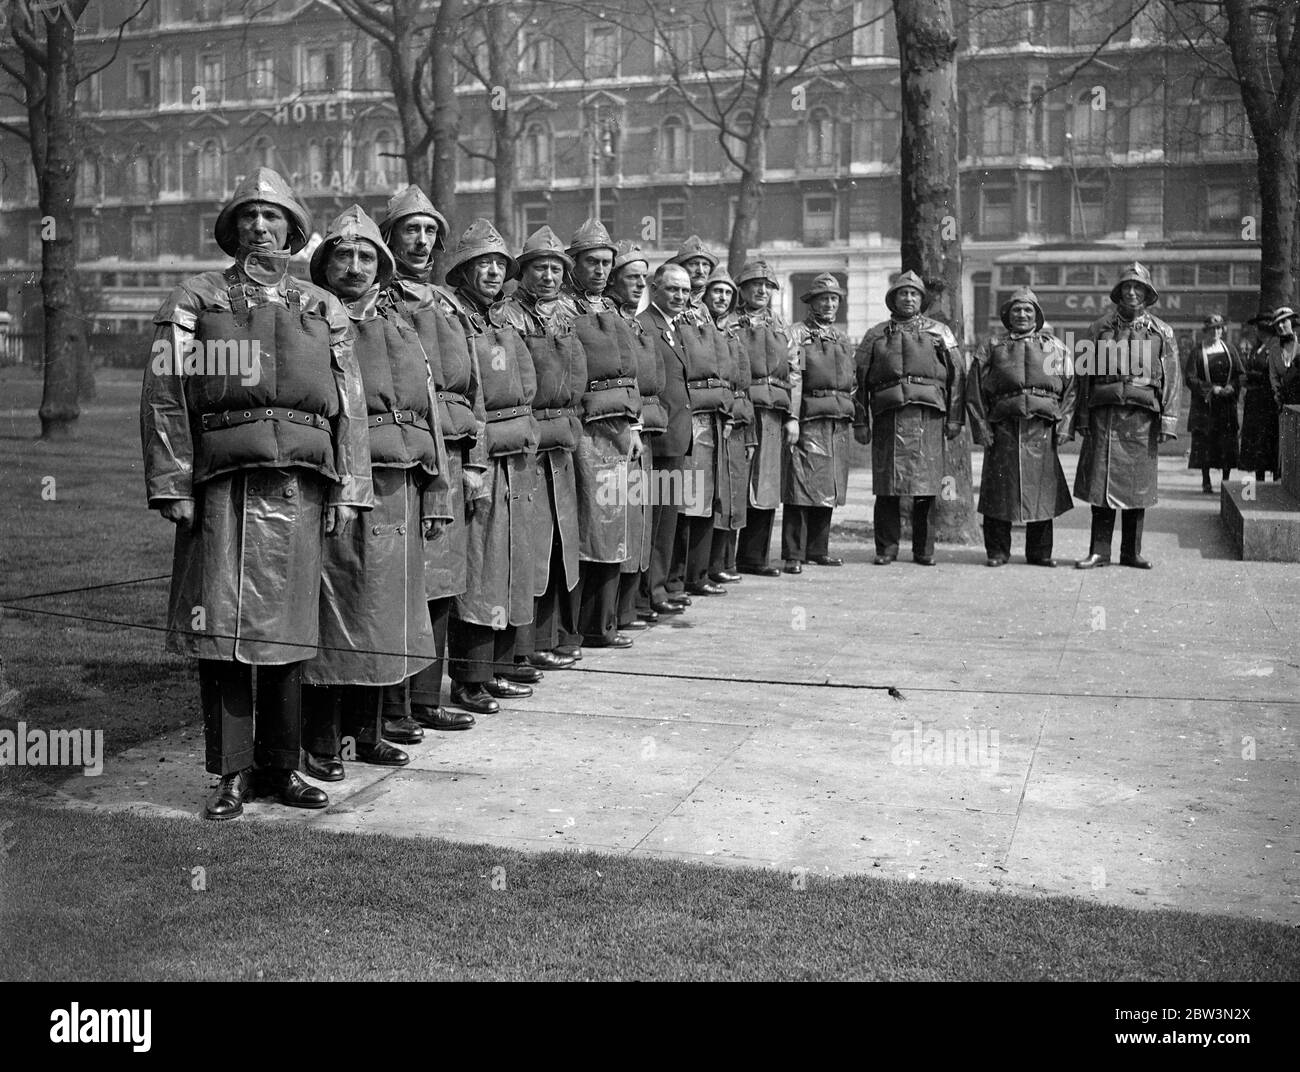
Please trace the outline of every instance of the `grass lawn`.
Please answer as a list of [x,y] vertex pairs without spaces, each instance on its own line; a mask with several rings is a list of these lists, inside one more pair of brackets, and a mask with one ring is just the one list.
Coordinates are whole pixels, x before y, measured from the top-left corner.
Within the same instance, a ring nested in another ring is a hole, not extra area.
[[[1060,898],[1041,900],[968,892],[957,887],[856,877],[829,880],[811,877],[800,891],[786,874],[586,854],[527,854],[489,846],[315,832],[299,827],[161,819],[12,807],[0,921],[0,977],[8,979],[467,979],[1286,980],[1300,973],[1300,932],[1280,925],[1185,913],[1133,911]],[[196,868],[202,868],[206,890],[194,890]]]

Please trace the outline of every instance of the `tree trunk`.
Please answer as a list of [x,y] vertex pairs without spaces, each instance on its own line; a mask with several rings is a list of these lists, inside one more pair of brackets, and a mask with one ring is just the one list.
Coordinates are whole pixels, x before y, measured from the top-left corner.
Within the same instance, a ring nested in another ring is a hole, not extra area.
[[[960,343],[962,337],[960,220],[957,151],[956,36],[950,0],[893,0],[900,51],[902,118],[901,166],[902,268],[920,273],[933,299],[926,314],[947,324]],[[943,489],[934,508],[937,538],[946,542],[973,543],[980,539],[974,506],[970,433],[964,429],[961,436],[946,443]]]
[[427,193],[430,189],[430,171],[428,155],[428,139],[425,124],[415,100],[414,71],[415,65],[408,37],[399,37],[389,50],[392,75],[391,82],[403,140],[402,150],[407,182],[418,186]]
[[[510,108],[518,65],[517,32],[511,25],[503,3],[493,3],[487,11],[487,36],[489,52],[489,71],[493,85],[488,87],[491,126],[493,137],[494,199],[494,223],[508,245],[514,245],[514,193],[516,173],[516,140]],[[500,107],[496,107],[498,92]]]
[[766,76],[760,77],[756,90],[752,122],[746,140],[744,163],[742,167],[736,213],[729,240],[728,269],[733,278],[740,273],[751,252],[758,246],[758,223],[763,197],[763,181],[766,170],[766,154],[771,102],[771,88]]
[[[432,32],[431,50],[433,86],[432,99],[432,166],[428,191],[432,201],[448,220],[455,219],[455,191],[456,163],[459,152],[459,113],[455,90],[456,48],[463,5],[461,0],[442,0]],[[441,278],[445,265],[445,251],[435,251],[434,277]]]
[[42,271],[41,282],[44,328],[44,390],[39,412],[42,440],[70,439],[80,414],[78,395],[80,368],[85,355],[85,331],[74,312],[75,243],[73,207],[77,161],[75,103],[76,70],[75,55],[75,24],[66,14],[44,19],[47,62],[44,71],[43,128],[41,162],[38,168],[42,239]]
[[1300,194],[1297,169],[1300,158],[1294,138],[1281,131],[1261,139],[1257,133],[1257,170],[1262,221],[1258,231],[1261,249],[1260,294],[1260,315],[1293,302],[1296,282],[1295,267],[1298,250],[1297,222],[1297,198]]

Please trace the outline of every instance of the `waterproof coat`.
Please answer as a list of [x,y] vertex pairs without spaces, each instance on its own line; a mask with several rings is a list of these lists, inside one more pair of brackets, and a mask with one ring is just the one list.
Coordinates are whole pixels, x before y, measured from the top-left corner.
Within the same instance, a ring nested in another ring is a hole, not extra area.
[[832,507],[846,503],[852,427],[855,372],[853,349],[847,337],[832,326],[819,324],[811,314],[795,329],[794,337],[801,351],[802,382],[799,438],[793,450],[782,452],[782,502],[798,506]]
[[538,451],[535,456],[535,492],[532,503],[534,595],[541,596],[547,591],[554,541],[559,541],[564,569],[563,590],[572,591],[578,580],[580,506],[575,469],[574,454],[582,437],[581,400],[587,378],[584,348],[556,302],[539,302],[521,288],[499,307],[503,320],[519,333],[529,351],[538,385],[533,401],[533,415],[539,427]]
[[752,449],[757,446],[757,432],[754,420],[754,409],[747,395],[751,377],[749,361],[734,314],[728,314],[716,324],[727,348],[726,361],[721,372],[732,394],[730,406],[731,430],[718,464],[718,488],[714,503],[714,528],[737,532],[746,525]]
[[[1173,332],[1165,323],[1145,312],[1129,322],[1116,309],[1090,326],[1090,337],[1094,345],[1093,364],[1085,374],[1083,363],[1076,359],[1078,390],[1075,427],[1083,436],[1073,495],[1093,505],[1118,509],[1136,509],[1154,506],[1157,501],[1158,446],[1160,433],[1175,434],[1182,377]],[[1120,354],[1136,355],[1126,366],[1117,358]]]
[[[148,502],[156,510],[169,501],[192,500],[196,509],[193,529],[176,531],[168,620],[167,650],[193,657],[267,665],[295,663],[315,655],[318,643],[323,511],[333,504],[370,509],[373,499],[364,395],[344,309],[334,296],[310,283],[286,276],[278,285],[255,284],[235,265],[226,272],[205,272],[176,286],[155,315],[154,355],[145,373],[141,398],[141,435]],[[177,366],[171,355],[195,354],[195,341],[221,342],[223,332],[235,341],[256,331],[261,352],[255,375],[223,374],[210,365]]]
[[1058,454],[1058,444],[1070,438],[1075,400],[1075,381],[1068,351],[1050,332],[1032,332],[1025,335],[1001,334],[982,344],[975,355],[965,386],[966,409],[975,442],[985,448],[978,511],[986,517],[1017,523],[1049,520],[1071,509],[1073,503]]
[[950,331],[941,323],[921,315],[903,319],[895,317],[868,330],[855,355],[857,382],[854,425],[870,433],[872,446],[873,492],[878,496],[929,496],[941,493],[947,428],[960,428],[964,418],[964,361]]
[[663,356],[654,338],[636,317],[634,307],[624,307],[618,311],[627,324],[637,357],[637,384],[641,399],[641,432],[643,451],[639,459],[629,460],[627,472],[627,553],[621,567],[622,573],[636,573],[649,569],[653,512],[651,485],[653,477],[653,439],[667,429],[667,413],[658,395],[664,384]]
[[529,351],[518,333],[504,320],[499,305],[486,309],[463,288],[455,291],[456,303],[468,327],[482,386],[486,418],[487,467],[482,490],[467,524],[467,583],[465,592],[456,599],[456,615],[462,620],[496,629],[527,624],[533,620],[534,590],[532,517],[536,483],[537,426],[531,410],[538,386]]
[[781,317],[769,309],[759,311],[741,310],[736,319],[741,341],[749,358],[751,378],[748,394],[754,413],[753,432],[748,434],[756,446],[750,465],[749,505],[759,509],[774,509],[781,503],[782,461],[784,451],[783,422],[802,405],[802,377],[801,354],[792,329]]

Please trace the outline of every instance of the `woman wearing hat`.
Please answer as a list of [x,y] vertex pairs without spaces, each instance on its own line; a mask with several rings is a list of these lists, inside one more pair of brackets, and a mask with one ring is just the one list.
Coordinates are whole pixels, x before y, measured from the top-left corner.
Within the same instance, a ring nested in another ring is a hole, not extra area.
[[301,663],[318,653],[323,538],[342,539],[359,511],[373,506],[365,398],[344,308],[327,290],[288,275],[289,258],[304,247],[311,230],[308,213],[278,173],[259,167],[240,185],[218,215],[214,230],[219,247],[234,259],[229,269],[192,276],[173,291],[156,314],[154,353],[183,354],[249,349],[262,355],[250,376],[216,363],[197,373],[151,363],[145,374],[141,399],[141,435],[149,505],[177,526],[167,649],[198,659],[206,744],[206,769],[221,779],[204,812],[208,819],[227,820],[242,815],[244,798],[259,790],[294,808],[326,808],[328,796],[301,779]]
[[852,424],[854,416],[855,369],[853,348],[847,337],[833,326],[845,293],[833,274],[819,274],[800,299],[808,308],[808,314],[794,330],[803,372],[798,441],[783,456],[783,510],[782,551],[784,572],[798,574],[806,561],[823,566],[842,566],[842,560],[829,555],[829,534],[834,507],[846,502]]
[[1300,349],[1295,330],[1295,315],[1290,308],[1284,307],[1271,314],[1268,325],[1274,336],[1267,345],[1270,384],[1279,413],[1284,406],[1300,404]]
[[1128,265],[1109,295],[1116,308],[1090,326],[1092,353],[1076,361],[1078,396],[1075,427],[1083,436],[1073,495],[1092,504],[1090,554],[1076,563],[1078,569],[1109,566],[1116,511],[1122,511],[1121,564],[1144,570],[1153,566],[1141,553],[1145,509],[1157,503],[1158,443],[1176,437],[1181,376],[1175,339],[1170,326],[1146,311],[1159,297],[1145,266],[1135,263]]
[[1248,350],[1243,340],[1242,357],[1244,392],[1239,464],[1246,471],[1253,471],[1258,481],[1263,481],[1268,473],[1279,478],[1279,416],[1277,402],[1270,379],[1273,348],[1280,346],[1269,324],[1276,318],[1287,319],[1292,313],[1285,307],[1251,321],[1262,340]]
[[1188,428],[1191,435],[1191,446],[1188,468],[1202,470],[1202,492],[1213,493],[1210,475],[1211,468],[1220,468],[1225,484],[1238,461],[1237,438],[1239,429],[1237,409],[1240,383],[1243,372],[1237,351],[1223,337],[1225,321],[1218,313],[1205,317],[1200,338],[1191,348],[1185,368],[1185,382],[1191,394]]
[[1032,289],[1020,288],[1001,306],[1000,317],[1007,332],[980,344],[966,382],[966,406],[975,442],[985,447],[979,499],[988,567],[1004,566],[1010,559],[1013,523],[1026,523],[1026,561],[1032,565],[1053,567],[1053,519],[1071,509],[1073,503],[1057,452],[1059,444],[1072,437],[1075,385],[1069,354],[1063,344],[1047,331],[1042,310]]

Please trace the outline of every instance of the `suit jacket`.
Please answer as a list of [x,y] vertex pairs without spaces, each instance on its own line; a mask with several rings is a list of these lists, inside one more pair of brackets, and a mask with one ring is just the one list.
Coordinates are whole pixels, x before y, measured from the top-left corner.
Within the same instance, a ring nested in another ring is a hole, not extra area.
[[653,303],[636,318],[653,337],[665,369],[665,386],[659,397],[667,412],[667,431],[652,438],[653,455],[671,457],[688,455],[691,451],[692,433],[692,417],[687,385],[687,361],[678,335],[675,329],[669,342],[668,321]]

